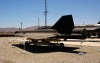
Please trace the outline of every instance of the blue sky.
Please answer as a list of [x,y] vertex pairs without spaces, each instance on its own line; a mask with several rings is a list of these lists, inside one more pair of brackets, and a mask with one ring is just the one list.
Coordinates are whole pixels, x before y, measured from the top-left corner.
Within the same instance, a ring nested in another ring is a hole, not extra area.
[[[24,23],[23,24],[24,29],[25,27],[36,26],[38,22],[38,18],[39,16],[40,24],[40,25],[44,25],[45,20],[44,17],[45,17],[43,11],[44,13],[44,0],[0,0],[0,27],[15,27],[19,28],[20,26],[20,22]],[[84,20],[85,25],[86,24],[96,24],[99,20],[100,22],[100,0],[47,0],[48,12],[48,19],[47,17],[48,24],[46,25],[53,25],[62,15],[66,15],[71,14],[73,15],[73,19],[75,24],[82,24]]]

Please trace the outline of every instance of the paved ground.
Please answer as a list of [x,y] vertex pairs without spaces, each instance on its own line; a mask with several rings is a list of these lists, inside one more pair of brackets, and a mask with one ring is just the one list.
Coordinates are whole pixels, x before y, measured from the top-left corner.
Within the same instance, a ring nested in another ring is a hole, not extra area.
[[[0,38],[0,63],[100,63],[100,52],[98,51],[100,48],[100,42],[95,39],[96,40],[95,42],[92,38],[92,41],[88,42],[90,41],[86,41],[82,43],[82,47],[80,46],[81,42],[80,40],[68,40],[67,42],[63,42],[65,43],[65,47],[62,49],[55,47],[57,48],[52,49],[46,46],[41,46],[37,47],[33,46],[26,46],[24,49],[24,45],[14,44],[14,45],[13,47],[11,43],[8,42],[24,42],[25,40],[25,38],[12,37],[6,38],[8,37],[3,37],[5,38]],[[78,54],[79,53],[82,52],[86,54],[82,55]]]

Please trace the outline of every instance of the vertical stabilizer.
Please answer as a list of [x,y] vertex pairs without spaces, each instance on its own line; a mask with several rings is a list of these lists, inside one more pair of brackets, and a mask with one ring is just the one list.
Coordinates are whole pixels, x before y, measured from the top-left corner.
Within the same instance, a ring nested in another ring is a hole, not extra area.
[[100,24],[100,20],[99,22],[96,24]]
[[73,19],[72,15],[65,15],[61,17],[54,25],[53,27],[52,25],[52,29],[55,29],[58,33],[63,34],[71,34],[73,29],[74,29],[74,26]]

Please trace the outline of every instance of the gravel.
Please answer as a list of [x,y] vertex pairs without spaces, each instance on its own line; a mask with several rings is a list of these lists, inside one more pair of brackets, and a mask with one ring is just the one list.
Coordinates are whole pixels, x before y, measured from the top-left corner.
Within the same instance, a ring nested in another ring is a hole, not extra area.
[[[23,45],[15,44],[14,48],[13,46],[12,48],[12,44],[8,42],[11,41],[12,38],[11,37],[7,38],[4,37],[3,39],[1,36],[0,41],[0,63],[100,63],[100,52],[97,50],[100,49],[100,47],[98,46],[85,46],[85,45],[82,47],[78,46],[80,45],[65,44],[65,47],[62,49],[58,48],[50,49],[49,47],[45,46],[33,47],[35,46],[26,46],[25,50],[24,51],[24,47]],[[81,52],[85,53],[82,55],[77,54],[79,53]]]

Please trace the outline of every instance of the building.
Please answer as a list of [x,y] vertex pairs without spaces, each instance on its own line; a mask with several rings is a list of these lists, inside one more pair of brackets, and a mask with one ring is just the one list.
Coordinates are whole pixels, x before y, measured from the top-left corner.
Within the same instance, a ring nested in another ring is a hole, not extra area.
[[100,24],[97,24],[93,25],[89,25],[79,26],[75,26],[75,28],[86,28],[88,32],[88,38],[100,38]]

